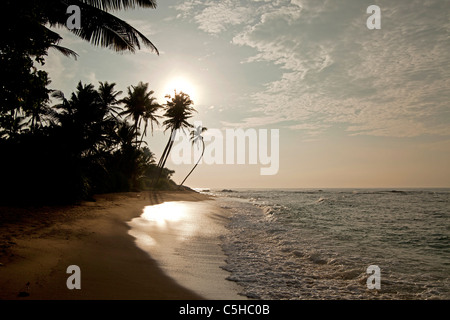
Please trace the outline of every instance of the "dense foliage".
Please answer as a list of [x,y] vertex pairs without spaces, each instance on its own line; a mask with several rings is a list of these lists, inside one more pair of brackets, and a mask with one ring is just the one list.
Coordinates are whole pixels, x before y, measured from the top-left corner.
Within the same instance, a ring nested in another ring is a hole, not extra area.
[[[101,83],[97,90],[92,84],[85,85],[80,82],[70,98],[66,98],[62,92],[53,92],[52,96],[60,102],[51,107],[44,105],[36,120],[21,108],[15,109],[11,116],[7,111],[4,117],[10,117],[12,121],[18,124],[14,129],[2,127],[0,143],[0,168],[2,180],[0,192],[2,196],[2,202],[10,202],[25,201],[30,203],[65,202],[88,198],[94,193],[143,190],[153,188],[172,188],[176,186],[170,179],[173,171],[163,168],[163,176],[157,185],[153,185],[154,179],[159,172],[153,154],[140,138],[141,134],[136,125],[128,122],[121,115],[127,113],[119,107],[123,100],[117,100],[118,92],[114,91],[114,84]],[[140,116],[145,119],[150,115],[145,113]]]
[[[156,166],[154,155],[142,140],[146,133],[148,123],[153,130],[153,125],[158,123],[157,110],[163,107],[156,103],[148,84],[142,83],[128,88],[127,96],[119,100],[120,92],[115,90],[115,83],[99,83],[98,89],[92,84],[80,83],[70,97],[65,97],[62,92],[49,90],[50,79],[46,71],[41,70],[49,49],[53,48],[68,56],[77,56],[72,50],[58,46],[61,37],[47,27],[54,25],[64,26],[66,3],[54,0],[50,1],[25,0],[19,5],[16,1],[6,0],[2,4],[3,17],[0,22],[4,35],[0,44],[0,203],[22,203],[26,204],[71,202],[88,198],[95,193],[140,190],[154,188],[172,188],[176,186],[170,179],[173,171]],[[72,30],[76,35],[96,45],[105,46],[117,51],[136,51],[142,43],[157,52],[149,40],[125,22],[110,14],[110,10],[137,6],[154,7],[154,0],[126,1],[99,1],[77,0],[75,4],[81,5],[84,14],[92,14],[93,18],[79,30]],[[163,173],[157,184],[155,178]],[[141,124],[146,126],[140,133]]]

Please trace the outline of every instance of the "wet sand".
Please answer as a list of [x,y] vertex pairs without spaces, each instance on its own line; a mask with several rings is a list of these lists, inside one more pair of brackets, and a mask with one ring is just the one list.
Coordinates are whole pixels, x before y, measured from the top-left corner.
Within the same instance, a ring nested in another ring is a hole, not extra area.
[[222,208],[216,204],[214,199],[196,202],[188,201],[171,201],[145,208],[143,215],[128,222],[131,228],[129,233],[135,237],[137,245],[155,259],[164,272],[180,284],[209,299],[220,300],[224,299],[231,300],[247,299],[238,293],[243,289],[234,282],[225,279],[231,274],[221,268],[225,263],[226,257],[221,248],[221,236],[228,232],[225,226],[229,220],[229,211]]
[[[142,214],[144,207],[170,201],[199,201],[209,199],[206,195],[181,190],[180,192],[153,192],[112,194],[96,196],[94,202],[85,202],[79,205],[58,207],[18,208],[0,207],[0,299],[154,299],[165,300],[188,299],[203,299],[208,298],[182,286],[164,273],[153,258],[137,246],[134,237],[129,234],[130,227],[127,223]],[[81,289],[68,290],[66,283],[70,274],[66,273],[69,265],[78,265],[81,271]]]

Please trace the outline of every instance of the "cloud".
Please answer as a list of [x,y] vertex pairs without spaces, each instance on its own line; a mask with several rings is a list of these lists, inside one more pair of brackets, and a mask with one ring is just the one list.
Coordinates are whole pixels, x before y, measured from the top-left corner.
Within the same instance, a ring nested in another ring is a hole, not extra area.
[[242,24],[250,18],[252,13],[250,8],[239,6],[229,6],[233,1],[227,1],[223,2],[215,2],[215,6],[209,6],[203,10],[200,14],[195,17],[196,22],[198,23],[200,29],[209,33],[216,34],[226,30],[228,26],[233,26]]
[[96,85],[99,81],[96,76],[95,72],[90,72],[84,77],[88,80],[85,82],[90,83]]
[[181,13],[177,17],[192,17],[199,29],[211,34],[218,34],[226,30],[231,26],[241,25],[247,22],[254,16],[252,6],[248,6],[242,5],[240,1],[228,0],[221,1],[186,1],[174,7]]
[[266,124],[281,122],[287,119],[298,123],[289,127],[294,130],[305,128],[315,133],[324,131],[336,125],[343,126],[349,134],[407,137],[422,135],[450,135],[449,117],[450,85],[450,59],[449,19],[445,1],[378,1],[382,14],[381,30],[369,30],[366,26],[366,9],[373,1],[355,0],[350,1],[280,0],[271,2],[227,0],[223,2],[191,1],[184,16],[192,18],[200,30],[216,35],[230,31],[233,45],[253,48],[256,53],[246,58],[243,63],[269,62],[279,67],[283,74],[280,78],[265,84],[264,89],[250,95],[251,100],[256,106],[257,115],[247,118],[235,125]]
[[252,128],[264,126],[275,123],[277,123],[282,121],[286,121],[286,119],[279,118],[275,119],[271,116],[259,116],[257,117],[248,117],[239,122],[221,121],[221,123],[224,127],[233,128]]
[[149,36],[157,34],[159,32],[157,27],[158,26],[146,20],[138,19],[127,19],[127,23],[129,24],[146,36]]

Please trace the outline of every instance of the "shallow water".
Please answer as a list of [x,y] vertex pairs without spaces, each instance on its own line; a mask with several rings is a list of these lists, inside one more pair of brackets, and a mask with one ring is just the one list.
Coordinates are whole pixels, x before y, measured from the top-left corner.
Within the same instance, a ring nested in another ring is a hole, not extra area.
[[127,223],[131,228],[128,233],[135,238],[136,245],[150,255],[164,272],[179,284],[191,290],[208,299],[245,299],[245,296],[237,295],[241,288],[235,283],[225,279],[230,275],[221,268],[226,258],[221,248],[220,237],[227,232],[225,225],[228,220],[227,211],[217,207],[212,201],[173,201],[145,207],[141,215]]
[[[227,262],[222,267],[231,273],[228,279],[236,282],[243,287],[242,294],[252,298],[275,299],[450,299],[450,190],[376,190],[372,189],[350,190],[239,190],[235,192],[211,192],[221,196],[215,201],[218,205],[232,213],[228,228],[229,232],[222,237],[222,247],[227,255]],[[381,289],[368,289],[367,284],[367,269],[371,264],[380,267]]]

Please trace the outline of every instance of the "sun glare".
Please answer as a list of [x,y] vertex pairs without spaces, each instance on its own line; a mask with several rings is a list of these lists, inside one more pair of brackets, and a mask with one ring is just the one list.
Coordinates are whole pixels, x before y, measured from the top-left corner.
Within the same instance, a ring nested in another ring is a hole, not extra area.
[[179,203],[173,202],[164,202],[164,203],[156,205],[151,206],[147,206],[144,208],[144,212],[142,216],[145,220],[150,221],[156,223],[160,227],[166,226],[171,223],[180,221],[187,214],[185,206]]
[[197,91],[194,85],[188,80],[184,77],[179,76],[181,77],[177,77],[170,79],[165,88],[164,93],[164,94],[168,94],[172,96],[173,98],[174,92],[175,89],[177,93],[181,92],[188,94],[192,100],[196,103],[198,98],[197,95]]

